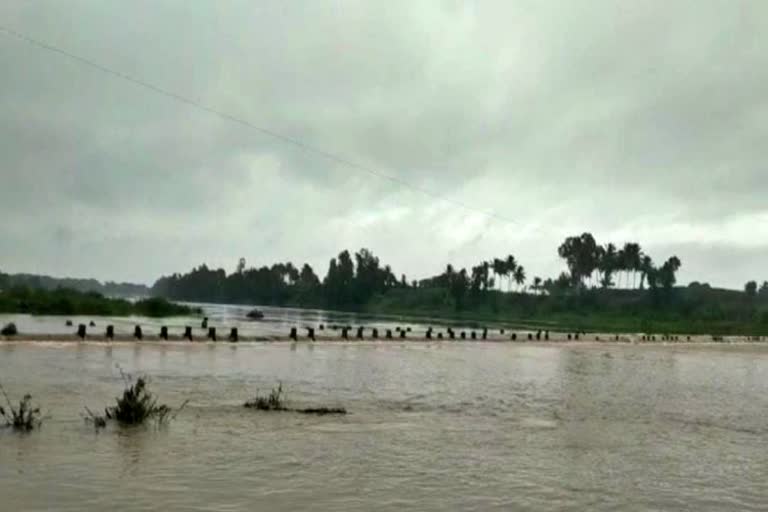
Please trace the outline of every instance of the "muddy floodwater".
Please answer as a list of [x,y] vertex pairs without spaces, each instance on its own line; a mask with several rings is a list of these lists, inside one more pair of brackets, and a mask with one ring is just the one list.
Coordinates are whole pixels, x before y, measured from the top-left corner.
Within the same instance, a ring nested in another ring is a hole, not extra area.
[[[0,510],[18,511],[191,510],[235,511],[356,510],[374,511],[519,510],[765,510],[768,505],[768,351],[760,346],[705,347],[526,345],[499,343],[340,343],[178,344],[26,343],[0,343],[0,381],[12,396],[30,392],[49,416],[41,430],[24,435],[0,430]],[[190,404],[167,427],[107,428],[97,432],[80,417],[83,407],[102,408],[123,388],[117,365],[127,372],[146,374],[162,401],[174,406],[189,398]],[[345,406],[351,414],[319,417],[247,410],[241,404],[257,390],[266,391],[281,380],[295,406]]]

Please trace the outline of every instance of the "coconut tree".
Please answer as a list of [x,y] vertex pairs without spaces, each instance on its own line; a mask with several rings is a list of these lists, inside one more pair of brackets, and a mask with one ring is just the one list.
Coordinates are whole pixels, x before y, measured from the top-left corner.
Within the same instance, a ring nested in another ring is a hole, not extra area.
[[616,246],[612,243],[608,243],[601,252],[601,257],[598,263],[600,269],[602,273],[601,285],[605,288],[613,286],[612,275],[617,265],[617,259],[618,255]]
[[623,264],[627,272],[631,271],[633,275],[633,289],[635,286],[636,272],[640,269],[641,263],[641,249],[639,244],[635,243],[625,243],[623,250]]
[[620,247],[617,252],[616,265],[615,267],[617,272],[617,288],[628,288],[628,277],[629,265],[626,250],[625,252],[625,247]]
[[525,283],[526,277],[525,271],[523,266],[518,265],[515,270],[513,276],[514,280],[518,286],[518,289]]
[[649,274],[653,269],[654,267],[652,259],[649,255],[645,254],[641,256],[639,268],[641,276],[640,283],[640,289],[644,289],[644,282]]
[[541,277],[536,276],[533,280],[533,285],[532,283],[531,287],[537,295],[538,295],[540,291],[542,288],[542,284],[543,282]]
[[495,275],[499,284],[499,289],[501,289],[501,277],[506,274],[506,262],[503,260],[498,258],[494,258],[491,265],[493,272]]
[[558,254],[565,260],[570,272],[572,283],[574,285],[583,285],[584,278],[590,276],[597,267],[597,245],[595,240],[591,233],[583,233],[582,235],[569,237],[564,241],[558,249]]
[[518,266],[516,260],[514,256],[510,254],[506,258],[504,267],[505,271],[505,275],[507,278],[508,288],[508,292],[511,288],[511,281],[514,274]]

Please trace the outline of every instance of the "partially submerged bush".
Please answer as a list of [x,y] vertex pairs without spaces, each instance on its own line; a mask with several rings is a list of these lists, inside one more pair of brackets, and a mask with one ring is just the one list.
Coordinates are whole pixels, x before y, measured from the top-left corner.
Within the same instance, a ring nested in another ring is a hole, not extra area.
[[1,384],[0,388],[7,404],[7,409],[0,405],[0,414],[6,422],[6,426],[10,427],[17,431],[28,432],[40,427],[42,423],[41,411],[39,407],[35,407],[31,402],[32,396],[27,394],[20,400],[18,406],[15,408]]
[[257,395],[252,399],[248,401],[243,405],[247,408],[252,408],[264,411],[290,411],[305,414],[325,415],[334,414],[347,414],[346,409],[342,408],[317,407],[315,408],[302,408],[294,409],[287,407],[281,382],[278,387],[272,389],[269,395],[265,396]]
[[161,422],[167,417],[171,410],[166,404],[157,405],[157,400],[147,388],[145,378],[139,377],[135,384],[128,386],[124,391],[122,397],[116,398],[116,405],[105,409],[105,413],[106,419],[112,419],[117,421],[122,424],[129,425],[141,424],[149,418],[156,417]]
[[158,405],[157,398],[147,389],[147,381],[145,377],[139,377],[134,384],[132,378],[121,371],[126,387],[123,392],[122,396],[116,398],[116,405],[105,408],[104,416],[96,415],[86,407],[86,420],[91,422],[98,428],[106,426],[107,420],[113,420],[122,425],[139,425],[151,419],[155,420],[159,425],[176,416],[186,405],[188,401],[184,402],[172,416],[173,409],[167,405],[163,404]]
[[247,408],[254,408],[258,410],[269,411],[287,411],[288,409],[285,405],[285,400],[283,397],[283,392],[282,383],[279,383],[278,387],[272,389],[269,395],[265,396],[256,395],[252,400],[247,401],[244,405]]

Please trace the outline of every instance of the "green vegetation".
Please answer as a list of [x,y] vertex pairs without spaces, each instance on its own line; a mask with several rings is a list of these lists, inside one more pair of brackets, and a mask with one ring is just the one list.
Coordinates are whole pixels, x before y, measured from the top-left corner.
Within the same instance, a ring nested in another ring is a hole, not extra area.
[[148,287],[142,284],[120,283],[109,281],[103,283],[95,279],[63,278],[57,278],[45,275],[25,274],[5,274],[0,271],[0,289],[19,287],[38,289],[53,290],[60,288],[65,288],[83,292],[95,292],[114,297],[135,297],[146,296],[150,293]]
[[677,286],[677,274],[683,263],[674,254],[658,264],[633,241],[618,247],[612,243],[599,244],[589,232],[565,239],[557,251],[568,269],[555,278],[532,277],[529,287],[526,269],[511,255],[480,262],[468,269],[456,269],[450,263],[440,275],[409,283],[404,275],[398,280],[390,267],[382,264],[368,249],[362,249],[353,256],[347,250],[330,260],[326,276],[322,281],[308,264],[299,269],[289,262],[249,269],[241,257],[235,272],[228,275],[223,269],[212,270],[203,265],[186,274],[177,274],[159,279],[152,288],[154,294],[176,300],[319,307],[385,314],[419,315],[516,325],[591,331],[739,334],[768,334],[768,281],[758,288],[756,281],[748,283],[743,291],[717,289],[695,282],[686,287]]
[[104,416],[96,415],[86,408],[87,415],[86,419],[92,422],[98,428],[106,426],[107,420],[113,420],[122,426],[141,425],[152,418],[159,424],[164,424],[168,419],[172,418],[185,407],[188,401],[184,402],[177,410],[173,417],[171,417],[172,408],[164,404],[158,405],[156,397],[148,390],[146,377],[139,377],[134,383],[131,377],[120,370],[126,386],[122,395],[116,398],[116,405],[105,408]]
[[21,432],[28,432],[40,427],[42,423],[41,411],[39,407],[35,407],[31,402],[32,396],[27,394],[20,400],[18,406],[14,406],[0,383],[0,388],[8,408],[0,405],[0,415],[6,421],[6,426]]
[[287,411],[288,409],[285,404],[285,400],[283,396],[283,391],[282,384],[279,383],[278,387],[272,389],[269,395],[263,396],[258,394],[252,399],[243,404],[247,408],[253,408],[264,411]]
[[157,400],[147,388],[145,379],[140,376],[134,384],[129,383],[122,396],[116,399],[116,405],[105,409],[105,417],[109,420],[114,420],[123,425],[135,425],[144,423],[148,419],[155,417],[159,422],[163,422],[171,412],[171,408],[165,404],[157,405]]
[[367,307],[368,311],[385,314],[394,314],[482,322],[498,322],[510,327],[597,332],[647,332],[685,334],[732,334],[761,335],[768,334],[768,297],[749,302],[743,293],[731,290],[714,289],[694,282],[691,286],[674,288],[669,298],[655,296],[641,290],[586,289],[578,292],[567,290],[550,295],[537,295],[521,293],[508,294],[494,291],[466,302],[462,310],[455,312],[453,299],[446,290],[424,289],[404,291],[398,290],[376,297]]
[[270,394],[265,396],[257,394],[253,399],[245,402],[244,407],[256,409],[262,411],[286,411],[297,412],[302,414],[325,415],[342,415],[347,413],[345,408],[318,407],[294,409],[287,407],[283,392],[282,383],[279,383],[278,387],[271,390]]
[[22,287],[13,287],[8,289],[0,290],[0,313],[24,313],[42,315],[90,315],[117,316],[138,315],[158,317],[187,315],[200,313],[200,309],[172,303],[162,298],[153,298],[140,300],[134,303],[123,299],[117,299],[107,298],[96,292],[82,292],[62,288],[51,290]]

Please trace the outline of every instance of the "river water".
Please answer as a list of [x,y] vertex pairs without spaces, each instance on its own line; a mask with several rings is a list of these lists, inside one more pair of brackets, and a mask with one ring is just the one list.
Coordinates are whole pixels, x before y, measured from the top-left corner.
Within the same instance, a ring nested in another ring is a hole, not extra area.
[[[395,315],[378,315],[322,310],[261,306],[256,308],[264,314],[263,320],[254,321],[247,318],[247,313],[252,310],[253,306],[226,305],[203,303],[185,303],[202,308],[204,316],[209,318],[209,326],[218,328],[220,333],[227,333],[231,327],[237,327],[241,336],[287,336],[291,327],[317,326],[321,324],[328,326],[333,324],[372,327],[394,330],[398,326],[411,326],[421,332],[429,326],[453,326],[459,328],[469,328],[476,324],[432,318],[411,318]],[[204,338],[206,330],[201,329],[201,317],[184,317],[156,318],[137,316],[122,317],[104,316],[80,316],[0,314],[0,327],[13,322],[22,334],[72,335],[81,323],[88,326],[92,320],[96,326],[87,328],[90,334],[103,335],[106,325],[113,325],[117,334],[131,335],[136,325],[141,326],[147,334],[158,334],[162,325],[168,326],[172,334],[180,335],[187,325],[195,328],[195,336]],[[65,325],[67,320],[72,322],[72,326]]]
[[[21,435],[0,428],[0,510],[28,511],[179,510],[315,510],[432,511],[461,510],[765,510],[768,503],[768,351],[761,346],[541,345],[471,342],[298,343],[184,344],[0,342],[0,381],[14,398],[29,391],[49,416],[39,431]],[[127,372],[146,374],[161,401],[174,405],[191,400],[174,421],[165,427],[107,428],[97,432],[79,417],[84,406],[99,410],[123,389],[118,366]],[[292,406],[345,406],[350,415],[317,417],[246,410],[241,404],[257,390],[265,391],[281,380]]]

